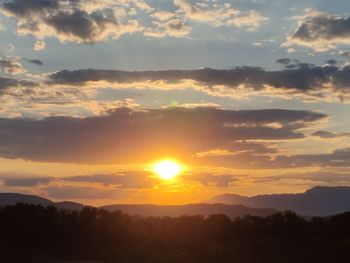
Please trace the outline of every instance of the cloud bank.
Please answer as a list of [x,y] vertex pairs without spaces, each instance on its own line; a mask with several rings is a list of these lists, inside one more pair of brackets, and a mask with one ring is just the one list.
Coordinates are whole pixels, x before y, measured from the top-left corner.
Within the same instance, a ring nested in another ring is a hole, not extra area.
[[[0,119],[0,157],[15,159],[19,158],[27,160],[49,162],[84,163],[90,164],[99,163],[119,164],[138,163],[149,163],[164,156],[168,156],[189,162],[198,161],[205,163],[205,159],[225,158],[236,158],[238,154],[261,157],[262,152],[268,153],[275,152],[268,146],[260,146],[256,144],[239,145],[238,141],[253,140],[287,140],[300,139],[305,137],[302,130],[325,119],[326,115],[320,113],[308,111],[274,110],[248,110],[238,111],[209,108],[174,108],[145,110],[141,109],[118,108],[107,115],[83,118],[71,117],[49,117],[39,120],[18,118],[6,119]],[[209,154],[212,149],[223,149],[229,152],[228,154]],[[231,154],[234,149],[238,150]]]
[[54,73],[49,76],[49,84],[72,85],[101,87],[103,86],[120,88],[134,83],[139,87],[160,89],[185,88],[191,88],[202,91],[209,94],[219,96],[234,96],[232,97],[261,95],[290,98],[294,96],[301,96],[306,100],[321,100],[330,101],[334,100],[346,102],[350,100],[350,66],[339,66],[326,64],[325,66],[317,66],[310,64],[297,62],[289,65],[293,65],[293,69],[287,69],[276,71],[267,71],[261,68],[249,67],[244,67],[227,70],[217,70],[208,68],[195,70],[142,71],[137,71],[131,72],[112,70],[99,70],[91,69],[71,71],[65,70]]

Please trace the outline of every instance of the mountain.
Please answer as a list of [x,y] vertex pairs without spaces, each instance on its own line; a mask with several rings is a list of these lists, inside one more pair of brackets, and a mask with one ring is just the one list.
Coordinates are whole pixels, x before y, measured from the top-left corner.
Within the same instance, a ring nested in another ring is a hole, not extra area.
[[[207,216],[213,214],[225,214],[230,217],[235,217],[249,214],[259,216],[264,216],[272,214],[278,211],[291,210],[299,214],[309,216],[324,216],[342,213],[350,210],[350,187],[314,187],[303,193],[293,194],[281,194],[261,195],[249,197],[232,194],[225,194],[217,196],[209,200],[207,204],[169,205],[108,205],[101,208],[111,211],[119,210],[130,215],[149,216],[170,216],[193,215],[200,215]],[[44,206],[53,205],[59,208],[73,210],[81,210],[85,205],[72,202],[56,202],[37,196],[12,193],[0,193],[0,206],[13,205],[17,203],[39,204]]]
[[247,215],[264,216],[270,215],[279,212],[275,209],[257,208],[251,208],[240,205],[211,204],[199,204],[177,205],[148,205],[111,205],[100,207],[103,209],[110,211],[117,211],[117,210],[130,215],[136,215],[144,217],[155,216],[164,216],[177,217],[183,215],[201,215],[206,217],[213,214],[224,214],[231,218],[241,216]]
[[279,210],[291,210],[299,214],[317,216],[323,216],[341,213],[343,212],[350,211],[350,187],[314,187],[303,193],[295,194],[281,194],[261,195],[250,197],[243,196],[232,194],[225,194],[217,196],[208,201],[211,203],[220,203],[234,205],[242,205],[254,208],[270,207]]
[[[208,216],[212,214],[224,214],[230,217],[235,217],[250,214],[250,215],[263,216],[274,214],[279,211],[273,209],[257,208],[251,208],[239,205],[211,204],[192,204],[188,205],[171,206],[149,205],[111,205],[100,207],[101,208],[110,211],[114,211],[118,210],[131,215],[137,215],[146,217],[149,216],[172,216],[174,217],[184,215],[199,215]],[[85,206],[79,203],[63,201],[65,202],[54,202],[48,199],[36,196],[13,193],[0,193],[0,206],[16,205],[16,203],[23,203],[47,206],[52,205],[62,209],[75,210],[79,211]]]
[[0,206],[3,206],[14,205],[18,203],[24,203],[37,205],[41,205],[46,206],[51,205],[55,203],[48,199],[43,198],[38,196],[21,194],[15,193],[0,193]]
[[79,211],[83,209],[84,207],[84,205],[79,203],[68,201],[64,201],[62,202],[53,202],[53,205],[57,207],[58,208],[68,210],[72,210]]
[[55,206],[58,208],[70,210],[80,210],[85,206],[79,203],[63,201],[65,202],[55,202],[48,199],[33,195],[29,195],[14,193],[0,193],[0,207],[14,205],[18,203],[23,203],[37,205],[48,206],[50,205]]

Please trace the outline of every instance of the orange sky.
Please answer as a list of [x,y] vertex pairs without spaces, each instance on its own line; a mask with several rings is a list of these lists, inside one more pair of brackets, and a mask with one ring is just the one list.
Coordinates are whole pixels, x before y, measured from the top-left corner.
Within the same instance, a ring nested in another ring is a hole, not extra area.
[[[205,201],[218,194],[229,193],[247,195],[302,192],[314,186],[331,186],[350,185],[350,106],[350,52],[349,1],[296,1],[126,0],[110,0],[40,1],[8,0],[0,4],[0,192],[30,193],[54,200],[70,200],[88,204],[137,203],[178,204]],[[151,170],[155,162],[165,159],[175,160],[185,167],[174,181],[163,180]]]

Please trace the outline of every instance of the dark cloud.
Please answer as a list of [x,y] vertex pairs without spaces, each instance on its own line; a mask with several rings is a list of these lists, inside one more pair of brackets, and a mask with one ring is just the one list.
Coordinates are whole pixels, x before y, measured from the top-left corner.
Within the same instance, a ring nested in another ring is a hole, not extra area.
[[6,91],[9,88],[17,85],[18,83],[19,82],[15,79],[9,78],[4,78],[0,77],[0,94],[3,94],[5,90]]
[[333,59],[329,59],[331,60],[327,60],[326,63],[327,64],[331,65],[335,65],[339,62]]
[[333,167],[350,167],[350,148],[346,148],[340,149],[334,151],[330,153],[322,154],[304,154],[289,156],[277,156],[274,161],[276,166],[285,167],[305,167],[310,166]]
[[205,163],[216,165],[231,166],[240,167],[248,165],[252,167],[256,165],[253,163],[261,165],[261,163],[265,161],[270,164],[271,156],[278,155],[279,150],[276,145],[272,143],[254,142],[247,142],[243,141],[241,142],[234,142],[226,145],[220,148],[212,149],[208,151],[200,152],[196,153],[196,157],[200,158]]
[[82,186],[50,186],[45,189],[47,191],[48,197],[58,199],[64,200],[71,199],[88,199],[92,200],[101,199],[116,199],[124,197],[130,197],[130,193],[127,192],[122,189],[110,188],[104,187]]
[[2,179],[3,183],[4,186],[19,187],[29,187],[41,185],[47,185],[55,179],[53,178],[48,178],[50,177],[45,178],[41,178],[37,177],[39,178],[4,178]]
[[346,185],[350,184],[350,172],[335,171],[324,169],[322,171],[318,171],[299,173],[286,173],[278,175],[273,176],[255,177],[250,177],[253,181],[257,183],[264,182],[273,182],[285,180],[289,181],[292,180],[300,180],[305,181],[305,183],[309,182],[310,185],[314,186],[316,182],[319,186],[319,184],[330,185],[328,184],[337,185],[342,185],[346,184]]
[[346,137],[350,136],[350,133],[337,133],[326,131],[317,131],[312,134],[312,135],[318,137],[327,139],[332,138]]
[[277,153],[278,149],[275,144],[271,143],[266,143],[258,142],[260,143],[254,142],[248,142],[242,141],[244,142],[235,142],[228,145],[224,148],[234,153],[245,152],[250,152],[256,154],[270,154]]
[[72,182],[100,183],[105,186],[118,186],[118,188],[142,189],[149,188],[153,188],[156,184],[160,182],[158,178],[154,177],[150,172],[143,171],[141,172],[136,171],[132,172],[127,172],[115,174],[88,175],[82,175],[62,178],[62,180]]
[[[224,70],[206,69],[192,70],[149,71],[130,72],[111,70],[96,70],[92,69],[72,71],[65,70],[54,73],[49,76],[51,83],[73,85],[77,84],[82,85],[90,82],[105,81],[112,83],[129,83],[164,80],[170,83],[185,80],[192,80],[201,83],[203,92],[215,93],[222,95],[229,95],[231,89],[235,89],[243,85],[249,90],[266,94],[286,96],[291,95],[303,95],[318,99],[328,99],[328,96],[342,100],[344,100],[349,96],[350,78],[350,66],[337,67],[328,64],[324,66],[315,66],[311,64],[301,62],[292,64],[294,69],[286,69],[279,71],[266,71],[260,68],[246,67]],[[215,85],[224,85],[227,89],[220,88],[216,89]]]
[[344,18],[336,15],[332,15],[323,13],[313,13],[308,16],[304,18],[302,22],[295,32],[290,36],[287,42],[287,45],[294,44],[310,47],[317,51],[326,51],[330,49],[335,48],[337,45],[350,43],[350,18]]
[[111,18],[108,18],[99,13],[92,13],[90,15],[83,11],[77,10],[73,13],[67,13],[61,12],[56,15],[49,17],[45,19],[46,23],[54,28],[58,34],[62,34],[68,36],[73,36],[79,40],[85,42],[96,42],[99,38],[99,34],[102,34],[105,28],[111,27],[118,28],[119,24],[117,21]]
[[308,111],[280,110],[275,109],[267,110],[248,110],[238,111],[209,108],[176,108],[143,110],[120,108],[105,116],[83,118],[65,117],[49,117],[41,120],[25,119],[0,119],[0,156],[7,158],[19,158],[38,161],[85,163],[136,163],[152,161],[163,156],[170,156],[187,159],[195,153],[207,151],[213,149],[229,147],[233,142],[243,140],[283,140],[303,138],[304,134],[300,130],[326,118],[324,114]]
[[3,182],[3,186],[22,187],[29,187],[43,185],[49,185],[54,182],[60,184],[60,185],[70,183],[74,185],[74,183],[100,184],[101,186],[108,187],[131,189],[143,189],[152,188],[156,185],[160,183],[160,179],[152,173],[147,171],[129,171],[127,172],[109,174],[83,175],[72,176],[59,178],[51,177],[41,177],[30,175],[25,176],[21,175],[13,174],[0,174],[0,178]]
[[0,95],[6,94],[11,91],[12,88],[20,87],[21,86],[30,88],[34,86],[35,84],[36,83],[26,80],[24,80],[12,78],[8,78],[0,77]]
[[[93,43],[106,40],[110,38],[116,38],[124,34],[140,31],[147,37],[181,37],[189,34],[192,28],[184,23],[192,19],[197,22],[208,23],[216,27],[220,25],[243,27],[251,31],[256,30],[262,22],[269,19],[254,10],[241,11],[228,4],[220,4],[196,3],[192,6],[191,2],[175,0],[172,10],[167,11],[163,10],[163,6],[156,3],[158,7],[153,9],[145,0],[109,1],[81,0],[9,0],[1,5],[2,13],[16,18],[17,26],[17,33],[21,35],[30,34],[36,37],[39,41],[34,50],[41,50],[45,47],[42,40],[46,37],[55,37],[63,41],[72,41],[80,43]],[[138,15],[138,11],[142,12],[142,16]],[[187,12],[192,9],[196,12]],[[138,20],[134,19],[137,15]]]
[[2,3],[2,10],[5,15],[17,17],[17,30],[19,34],[30,34],[35,36],[39,39],[46,37],[56,37],[63,41],[70,41],[88,43],[92,43],[106,40],[110,37],[117,37],[123,34],[138,31],[140,28],[136,20],[130,20],[122,24],[118,18],[114,16],[112,8],[104,5],[99,6],[97,2],[92,4],[95,6],[90,11],[84,8],[84,1],[80,0],[72,0],[68,1],[58,0],[10,0]]
[[276,62],[281,64],[286,65],[290,64],[292,61],[290,58],[281,58],[277,60],[276,61]]
[[343,149],[338,149],[331,153],[311,154],[288,155],[284,153],[272,154],[257,154],[253,152],[241,152],[228,154],[224,153],[220,154],[204,155],[200,157],[201,163],[205,163],[206,165],[215,166],[230,167],[246,169],[275,169],[305,167],[350,167],[350,148],[345,148]]
[[335,138],[337,137],[335,133],[326,131],[317,131],[315,132],[311,135],[316,136],[322,138]]
[[299,67],[297,64],[289,64],[284,66],[286,67],[284,68],[289,69],[295,69]]
[[57,0],[14,0],[10,1],[7,1],[2,4],[4,9],[8,12],[14,15],[24,17],[34,15],[32,14],[38,15],[42,14],[47,11],[53,11],[59,7],[59,1]]
[[30,59],[27,61],[35,65],[42,66],[43,66],[44,63],[40,60],[34,59]]

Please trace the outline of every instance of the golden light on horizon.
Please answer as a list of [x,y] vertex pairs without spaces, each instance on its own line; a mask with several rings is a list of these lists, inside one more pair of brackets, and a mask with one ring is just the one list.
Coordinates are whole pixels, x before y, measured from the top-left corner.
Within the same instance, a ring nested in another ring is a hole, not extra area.
[[156,174],[163,180],[171,180],[173,179],[181,173],[182,169],[181,165],[177,162],[173,160],[168,159],[166,160],[162,160],[155,163],[152,168],[152,171]]

